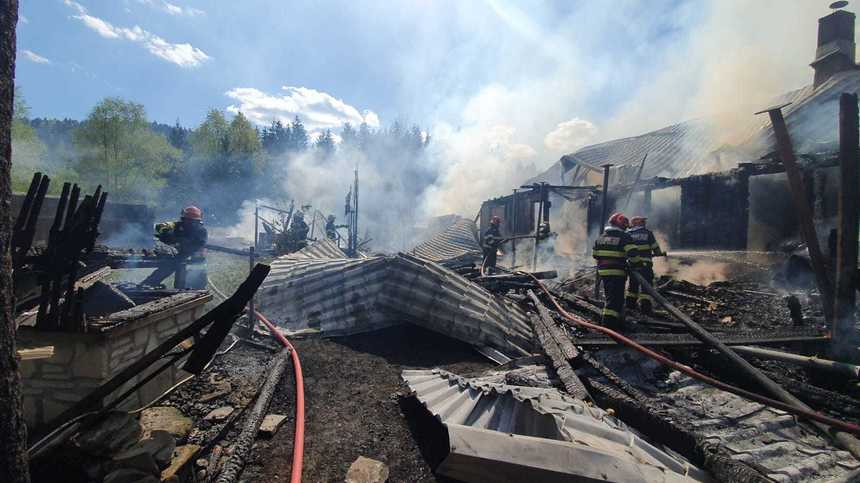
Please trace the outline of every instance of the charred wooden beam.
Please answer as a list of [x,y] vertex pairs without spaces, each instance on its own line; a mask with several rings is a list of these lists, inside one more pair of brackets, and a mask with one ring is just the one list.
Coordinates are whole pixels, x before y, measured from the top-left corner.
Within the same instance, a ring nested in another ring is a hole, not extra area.
[[283,348],[275,357],[270,364],[261,390],[252,409],[246,418],[242,429],[233,447],[233,451],[220,474],[217,483],[232,483],[238,480],[247,459],[255,442],[260,424],[268,411],[272,399],[290,358],[290,352],[289,348]]
[[822,297],[823,312],[828,321],[833,321],[833,293],[831,281],[827,274],[826,264],[820,247],[813,221],[811,207],[805,191],[800,168],[797,163],[791,139],[781,109],[787,104],[756,113],[758,114],[767,112],[770,117],[777,143],[777,148],[788,178],[802,234],[808,248],[818,287]]
[[852,357],[851,344],[856,337],[855,320],[855,291],[858,256],[858,211],[858,184],[860,184],[858,142],[858,98],[856,94],[843,93],[840,98],[839,131],[840,155],[840,187],[838,201],[838,226],[836,264],[836,286],[834,308],[832,353],[840,357]]
[[579,399],[590,400],[590,395],[570,364],[570,360],[575,359],[579,353],[570,340],[558,327],[553,320],[548,310],[540,301],[533,291],[529,290],[528,294],[537,309],[538,315],[531,317],[539,342],[550,359],[567,392]]
[[638,402],[613,388],[595,381],[590,381],[589,385],[596,401],[601,407],[613,409],[619,419],[686,457],[695,464],[712,473],[717,481],[727,481],[751,483],[760,483],[773,482],[768,476],[749,465],[731,458],[731,452],[717,443],[708,441],[695,433],[693,429],[677,421],[670,421],[660,416],[658,408],[651,404]]
[[[656,290],[637,271],[631,271],[632,276],[636,278],[642,288],[668,311],[686,325],[693,335],[707,345],[721,353],[736,368],[774,397],[789,405],[809,411],[811,408],[764,374],[693,320],[674,306]],[[822,434],[831,438],[839,445],[856,457],[860,457],[860,442],[852,435],[834,430],[819,422],[811,422]]]

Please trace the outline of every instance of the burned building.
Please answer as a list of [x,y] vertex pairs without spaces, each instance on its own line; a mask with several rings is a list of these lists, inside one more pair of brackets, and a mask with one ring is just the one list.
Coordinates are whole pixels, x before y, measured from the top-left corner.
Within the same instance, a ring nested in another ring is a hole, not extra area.
[[[660,233],[672,249],[771,250],[788,240],[799,238],[798,222],[791,210],[783,209],[791,203],[791,195],[777,151],[773,128],[767,116],[750,113],[728,122],[720,119],[694,119],[636,136],[586,146],[566,155],[540,175],[525,183],[526,191],[490,200],[481,209],[482,220],[492,214],[504,216],[506,231],[519,234],[534,231],[539,182],[548,184],[554,223],[576,218],[575,226],[593,237],[605,220],[600,217],[615,210],[650,216],[652,229]],[[823,246],[835,221],[836,203],[839,95],[860,92],[860,72],[854,62],[854,13],[838,10],[819,20],[818,47],[814,63],[814,81],[808,86],[777,96],[770,105],[784,105],[782,112],[803,172],[803,180]],[[602,182],[608,164],[608,207],[602,207]]]

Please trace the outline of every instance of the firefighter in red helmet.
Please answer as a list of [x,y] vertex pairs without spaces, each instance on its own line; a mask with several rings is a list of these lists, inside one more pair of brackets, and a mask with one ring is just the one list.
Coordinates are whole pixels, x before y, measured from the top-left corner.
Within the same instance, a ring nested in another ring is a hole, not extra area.
[[492,273],[495,269],[497,261],[498,249],[503,241],[500,231],[501,222],[501,218],[497,216],[492,216],[489,227],[484,233],[481,241],[482,245],[483,256],[482,271],[487,274]]
[[602,282],[605,302],[602,314],[603,325],[616,330],[626,329],[624,317],[625,290],[629,267],[629,260],[637,256],[636,245],[626,230],[629,226],[629,220],[621,213],[615,213],[609,218],[608,223],[603,232],[595,241],[592,255],[597,263],[598,273]]
[[155,238],[161,242],[176,248],[176,254],[173,260],[158,268],[144,280],[141,284],[152,286],[158,285],[173,273],[177,274],[175,288],[206,288],[206,275],[205,266],[202,270],[189,271],[186,277],[186,266],[190,261],[199,262],[203,258],[205,246],[208,240],[208,233],[203,224],[203,214],[201,209],[192,205],[181,210],[180,221],[159,223],[155,225]]
[[[653,284],[654,274],[652,257],[665,256],[652,232],[646,228],[647,217],[636,216],[631,218],[630,227],[627,231],[637,248],[637,255],[630,260],[630,269],[636,271],[648,282]],[[640,311],[649,316],[653,311],[653,301],[650,295],[641,288],[637,279],[631,277],[626,298],[628,308],[636,308],[637,304]]]

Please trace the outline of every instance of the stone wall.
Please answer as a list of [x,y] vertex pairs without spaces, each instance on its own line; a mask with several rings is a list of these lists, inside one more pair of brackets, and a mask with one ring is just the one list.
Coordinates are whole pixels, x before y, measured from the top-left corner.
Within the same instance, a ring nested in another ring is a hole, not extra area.
[[[20,327],[18,333],[19,348],[47,346],[54,346],[54,356],[48,359],[21,361],[24,412],[28,427],[35,429],[48,422],[123,369],[204,314],[204,305],[212,298],[205,292],[188,292],[170,298],[177,303],[154,312],[145,309],[150,305],[165,306],[164,298],[110,316],[120,319],[127,318],[130,313],[141,315],[102,332],[76,333],[40,331],[30,327]],[[151,401],[183,377],[178,368],[171,367],[133,393],[120,405],[119,409],[136,409]],[[113,393],[113,397],[119,396],[165,362],[158,362]]]

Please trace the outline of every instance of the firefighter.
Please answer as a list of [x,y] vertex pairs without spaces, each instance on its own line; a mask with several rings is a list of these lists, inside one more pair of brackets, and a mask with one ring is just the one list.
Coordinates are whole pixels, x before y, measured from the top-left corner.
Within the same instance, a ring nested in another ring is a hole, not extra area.
[[339,225],[335,224],[336,218],[334,214],[327,216],[325,228],[326,237],[331,240],[337,240],[341,237],[337,230],[340,228],[347,228],[347,225]]
[[163,222],[155,225],[155,237],[161,242],[176,248],[175,263],[168,263],[158,268],[143,281],[143,285],[154,286],[159,285],[172,274],[177,273],[176,288],[206,288],[206,274],[205,267],[202,271],[198,270],[186,278],[185,265],[190,259],[202,257],[204,248],[208,240],[208,234],[206,229],[203,225],[203,214],[201,209],[195,206],[188,206],[182,210],[180,220],[176,222]]
[[294,215],[286,234],[286,238],[288,251],[290,253],[303,249],[307,246],[307,236],[310,228],[304,220],[304,213],[301,211],[297,211]]
[[625,289],[629,266],[628,261],[637,255],[636,246],[630,236],[626,231],[629,225],[628,219],[621,213],[614,213],[609,219],[604,231],[595,241],[593,252],[593,256],[596,260],[599,275],[603,286],[605,302],[602,314],[602,324],[616,330],[622,330],[626,328],[624,318]]
[[497,216],[493,216],[490,221],[490,226],[484,234],[482,238],[483,261],[482,266],[482,272],[489,274],[495,271],[497,260],[497,254],[498,248],[503,241],[500,231],[501,218]]
[[[647,281],[653,285],[654,274],[652,257],[665,256],[653,234],[646,226],[647,217],[635,216],[630,219],[630,227],[627,231],[637,248],[637,255],[630,260],[630,268],[638,273]],[[653,301],[651,296],[643,290],[636,278],[631,277],[626,298],[628,308],[636,308],[638,302],[639,309],[643,314],[651,315],[653,311]]]

